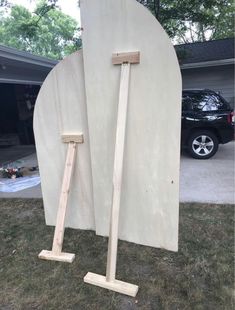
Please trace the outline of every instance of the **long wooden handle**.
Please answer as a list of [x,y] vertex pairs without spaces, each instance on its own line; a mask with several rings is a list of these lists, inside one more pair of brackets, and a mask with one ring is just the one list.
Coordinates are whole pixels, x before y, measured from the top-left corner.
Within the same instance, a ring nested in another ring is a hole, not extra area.
[[109,239],[107,264],[106,277],[107,281],[114,281],[116,272],[117,247],[118,241],[118,233],[119,215],[121,192],[122,177],[123,167],[123,161],[125,138],[126,124],[127,108],[128,104],[129,82],[130,67],[130,63],[123,63],[121,67],[121,75],[120,82],[119,99],[118,110],[117,125],[116,134],[115,153],[114,160],[113,183],[113,192],[110,225]]
[[57,214],[57,218],[54,236],[53,242],[52,251],[55,254],[59,254],[62,250],[63,241],[64,235],[64,226],[66,211],[67,204],[70,187],[75,159],[77,143],[73,142],[69,142],[64,173],[62,185],[60,198],[58,210]]

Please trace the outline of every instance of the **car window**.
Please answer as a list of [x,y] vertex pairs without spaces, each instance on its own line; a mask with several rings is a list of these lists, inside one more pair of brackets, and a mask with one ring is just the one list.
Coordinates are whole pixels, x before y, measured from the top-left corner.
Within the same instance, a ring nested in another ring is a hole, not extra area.
[[182,99],[182,110],[185,111],[191,111],[193,110],[192,99],[188,96],[183,94]]
[[183,95],[182,105],[184,111],[184,108],[189,111],[189,110],[198,111],[209,111],[224,110],[228,109],[228,103],[220,96],[214,93],[194,92],[184,92]]
[[220,107],[220,101],[217,96],[213,95],[209,95],[205,96],[205,101],[206,101],[204,105],[202,106],[201,110],[204,111],[215,111],[219,109]]

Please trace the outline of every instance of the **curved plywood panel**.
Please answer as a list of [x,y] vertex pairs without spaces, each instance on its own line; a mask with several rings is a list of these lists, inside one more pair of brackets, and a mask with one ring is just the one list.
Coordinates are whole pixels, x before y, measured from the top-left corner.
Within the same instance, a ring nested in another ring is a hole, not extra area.
[[34,130],[41,180],[46,222],[49,225],[55,225],[65,164],[66,155],[68,144],[62,143],[61,134],[78,133],[82,132],[84,136],[84,144],[78,144],[78,148],[68,205],[65,225],[68,227],[86,229],[95,229],[91,171],[89,141],[87,122],[87,115],[85,97],[83,59],[82,51],[78,51],[66,58],[57,65],[50,73],[43,84],[37,99],[34,115]]
[[119,235],[121,239],[152,246],[164,248],[175,251],[178,247],[178,225],[179,179],[180,133],[181,107],[181,75],[175,51],[168,37],[156,19],[141,5],[134,0],[81,0],[81,12],[83,31],[83,38],[85,82],[89,131],[91,147],[91,154],[96,230],[97,234],[108,236],[111,205],[112,201],[112,181],[118,97],[120,74],[120,66],[112,66],[112,53],[140,51],[140,64],[131,66],[130,88],[124,158],[124,164],[120,214]]

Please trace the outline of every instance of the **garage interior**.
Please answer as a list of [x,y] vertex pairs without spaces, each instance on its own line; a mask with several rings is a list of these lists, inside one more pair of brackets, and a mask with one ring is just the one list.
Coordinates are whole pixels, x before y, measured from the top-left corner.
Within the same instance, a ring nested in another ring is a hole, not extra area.
[[33,131],[33,115],[35,103],[41,85],[50,71],[57,63],[57,61],[48,59],[44,57],[33,55],[29,53],[20,51],[16,49],[0,45],[0,167],[4,164],[11,162],[35,152],[35,147]]
[[40,85],[8,84],[1,83],[0,86],[1,102],[0,125],[0,146],[28,145],[34,145],[33,124],[33,114],[36,98],[40,88]]

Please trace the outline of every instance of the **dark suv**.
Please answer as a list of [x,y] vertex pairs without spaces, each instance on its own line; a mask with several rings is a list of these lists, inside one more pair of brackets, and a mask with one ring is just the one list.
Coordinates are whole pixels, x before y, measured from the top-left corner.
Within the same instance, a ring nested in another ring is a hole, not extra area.
[[199,159],[207,159],[213,156],[218,151],[218,144],[224,144],[230,142],[234,137],[234,114],[228,102],[216,92],[206,89],[202,90],[183,90],[182,97],[182,121],[181,142],[182,146],[186,146],[192,157]]

